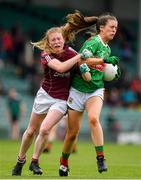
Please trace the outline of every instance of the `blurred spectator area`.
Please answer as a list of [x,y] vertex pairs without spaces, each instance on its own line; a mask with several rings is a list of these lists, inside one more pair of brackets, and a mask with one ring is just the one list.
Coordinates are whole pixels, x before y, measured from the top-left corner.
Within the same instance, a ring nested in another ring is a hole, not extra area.
[[39,35],[43,35],[46,31],[50,27],[59,25],[65,15],[66,14],[70,11],[65,9],[52,8],[47,6],[41,5],[40,6],[36,5],[22,5],[22,3],[18,4],[20,3],[7,2],[5,1],[1,3],[0,4],[0,20],[2,26],[9,30],[17,23],[21,23],[20,24],[24,32],[28,32],[30,30],[34,30],[37,34],[39,39],[40,38],[42,37]]
[[[131,109],[123,108],[119,107],[114,109],[108,106],[104,106],[104,107],[102,111],[101,117],[102,127],[103,125],[105,135],[107,135],[107,130],[109,135],[113,136],[112,131],[109,131],[109,125],[107,126],[108,123],[107,120],[112,111],[114,112],[114,117],[116,120],[115,128],[119,128],[117,129],[120,133],[123,132],[140,132],[141,130],[141,123],[140,119],[141,115],[141,111],[139,111],[135,109]],[[0,123],[0,138],[8,138],[9,136],[9,125],[8,118],[6,114],[6,98],[5,98],[1,96],[0,99],[0,114],[1,118]],[[26,95],[22,95],[22,99],[26,107],[26,117],[20,121],[20,128],[21,134],[23,133],[26,128],[27,127],[30,116],[30,115],[32,108],[33,101],[33,97]],[[90,131],[87,119],[87,115],[88,114],[84,113],[82,126],[81,129],[80,134],[80,138],[90,138]]]
[[[141,123],[140,119],[141,115],[141,79],[138,75],[138,56],[137,52],[138,46],[138,36],[139,22],[138,18],[139,6],[139,0],[134,1],[132,0],[123,0],[125,1],[117,0],[71,0],[39,0],[41,1],[33,0],[25,0],[21,1],[15,0],[0,0],[0,108],[0,114],[1,118],[0,123],[0,137],[4,136],[7,137],[8,131],[8,122],[6,114],[6,105],[5,105],[7,93],[9,88],[14,87],[21,95],[22,93],[23,100],[27,108],[27,113],[25,119],[20,122],[21,134],[27,126],[32,108],[33,99],[40,85],[42,74],[39,57],[40,53],[36,48],[34,52],[30,42],[38,41],[43,37],[47,29],[54,26],[59,26],[65,23],[65,16],[69,13],[74,12],[75,9],[82,11],[85,16],[93,15],[99,15],[104,12],[112,12],[117,18],[119,22],[119,27],[117,35],[110,45],[113,55],[116,55],[120,57],[120,65],[122,73],[120,80],[111,82],[105,82],[105,89],[106,87],[104,108],[101,117],[102,123],[105,131],[107,131],[107,119],[111,111],[115,108],[114,115],[119,125],[121,131],[129,132],[136,131],[141,131]],[[74,49],[78,50],[82,44],[90,35],[86,32],[82,32],[77,37],[73,45]],[[84,136],[89,133],[86,114],[85,113],[81,133]]]
[[[138,19],[137,15],[138,7],[138,0],[132,4],[131,0],[128,3],[128,7],[129,9],[133,8],[132,15],[130,18],[129,15],[124,15],[123,8],[120,7],[120,14],[118,14],[119,3],[115,0],[116,1],[105,0],[101,0],[101,3],[96,1],[98,4],[92,2],[94,1],[89,0],[89,4],[91,4],[91,8],[86,11],[84,4],[87,3],[83,0],[83,5],[79,1],[76,3],[73,1],[64,2],[66,1],[61,1],[57,3],[55,0],[49,3],[49,1],[23,1],[19,3],[13,0],[14,1],[0,1],[0,26],[10,33],[12,33],[15,26],[20,26],[22,33],[23,38],[26,42],[27,38],[32,41],[40,40],[38,39],[42,38],[47,29],[53,26],[63,25],[65,18],[67,14],[72,12],[76,9],[80,9],[85,15],[98,15],[104,12],[108,11],[113,13],[118,18],[119,22],[119,30],[116,39],[111,43],[112,53],[118,55],[121,59],[121,66],[126,72],[130,71],[130,77],[135,73],[137,74],[137,48],[138,26]],[[75,42],[75,49],[79,51],[80,45],[87,39],[83,32],[83,36],[81,33],[78,37],[79,40]],[[95,4],[100,9],[99,11],[95,6]],[[110,6],[106,6],[109,2]],[[95,11],[91,9],[93,7]],[[13,37],[16,34],[12,34]],[[126,3],[127,0],[122,4]],[[134,9],[137,8],[137,10]]]

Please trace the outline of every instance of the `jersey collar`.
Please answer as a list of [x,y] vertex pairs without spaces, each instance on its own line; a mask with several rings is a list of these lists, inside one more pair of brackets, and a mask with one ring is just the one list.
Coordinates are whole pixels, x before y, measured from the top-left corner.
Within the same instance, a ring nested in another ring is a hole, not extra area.
[[108,47],[108,44],[105,44],[102,39],[100,35],[98,35],[98,37],[103,45],[106,47]]

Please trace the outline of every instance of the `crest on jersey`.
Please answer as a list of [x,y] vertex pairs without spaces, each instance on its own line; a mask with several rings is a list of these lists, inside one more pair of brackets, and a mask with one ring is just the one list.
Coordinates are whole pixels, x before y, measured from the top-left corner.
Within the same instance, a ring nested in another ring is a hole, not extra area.
[[71,97],[68,98],[68,103],[71,104],[72,104],[73,98]]

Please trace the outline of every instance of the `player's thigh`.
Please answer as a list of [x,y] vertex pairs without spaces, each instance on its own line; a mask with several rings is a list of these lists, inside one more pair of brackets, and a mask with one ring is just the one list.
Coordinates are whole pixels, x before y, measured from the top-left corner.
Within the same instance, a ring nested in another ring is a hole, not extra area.
[[61,120],[64,114],[64,112],[63,114],[60,110],[54,109],[50,110],[49,110],[46,116],[41,125],[41,128],[39,128],[43,130],[49,131]]
[[103,104],[103,99],[102,101],[101,97],[97,96],[95,96],[90,98],[86,101],[85,108],[88,114],[88,116],[96,116],[94,117],[99,118]]

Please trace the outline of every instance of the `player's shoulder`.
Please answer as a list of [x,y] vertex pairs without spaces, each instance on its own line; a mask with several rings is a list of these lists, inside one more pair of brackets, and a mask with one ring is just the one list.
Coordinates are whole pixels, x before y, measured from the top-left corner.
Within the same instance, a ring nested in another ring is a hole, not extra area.
[[41,53],[41,57],[43,58],[49,55],[47,52],[43,51]]
[[85,41],[81,49],[82,50],[86,48],[87,49],[93,49],[93,48],[98,46],[99,44],[99,40],[97,36],[97,35],[90,37],[89,39]]
[[99,36],[97,35],[90,37],[86,42],[89,44],[95,44],[100,42]]
[[68,48],[69,50],[77,53],[76,50],[74,50],[70,45]]
[[67,45],[67,47],[65,44],[64,54],[62,55],[69,59],[70,58],[75,57],[73,56],[77,55],[77,53],[72,47]]
[[70,51],[71,52],[76,55],[77,53],[77,51],[70,46],[68,47]]
[[85,47],[86,46],[90,46],[95,44],[99,44],[100,41],[97,35],[90,37],[89,39],[84,42]]
[[77,51],[69,45],[66,45],[65,43],[64,49],[70,51],[74,53],[77,53]]

